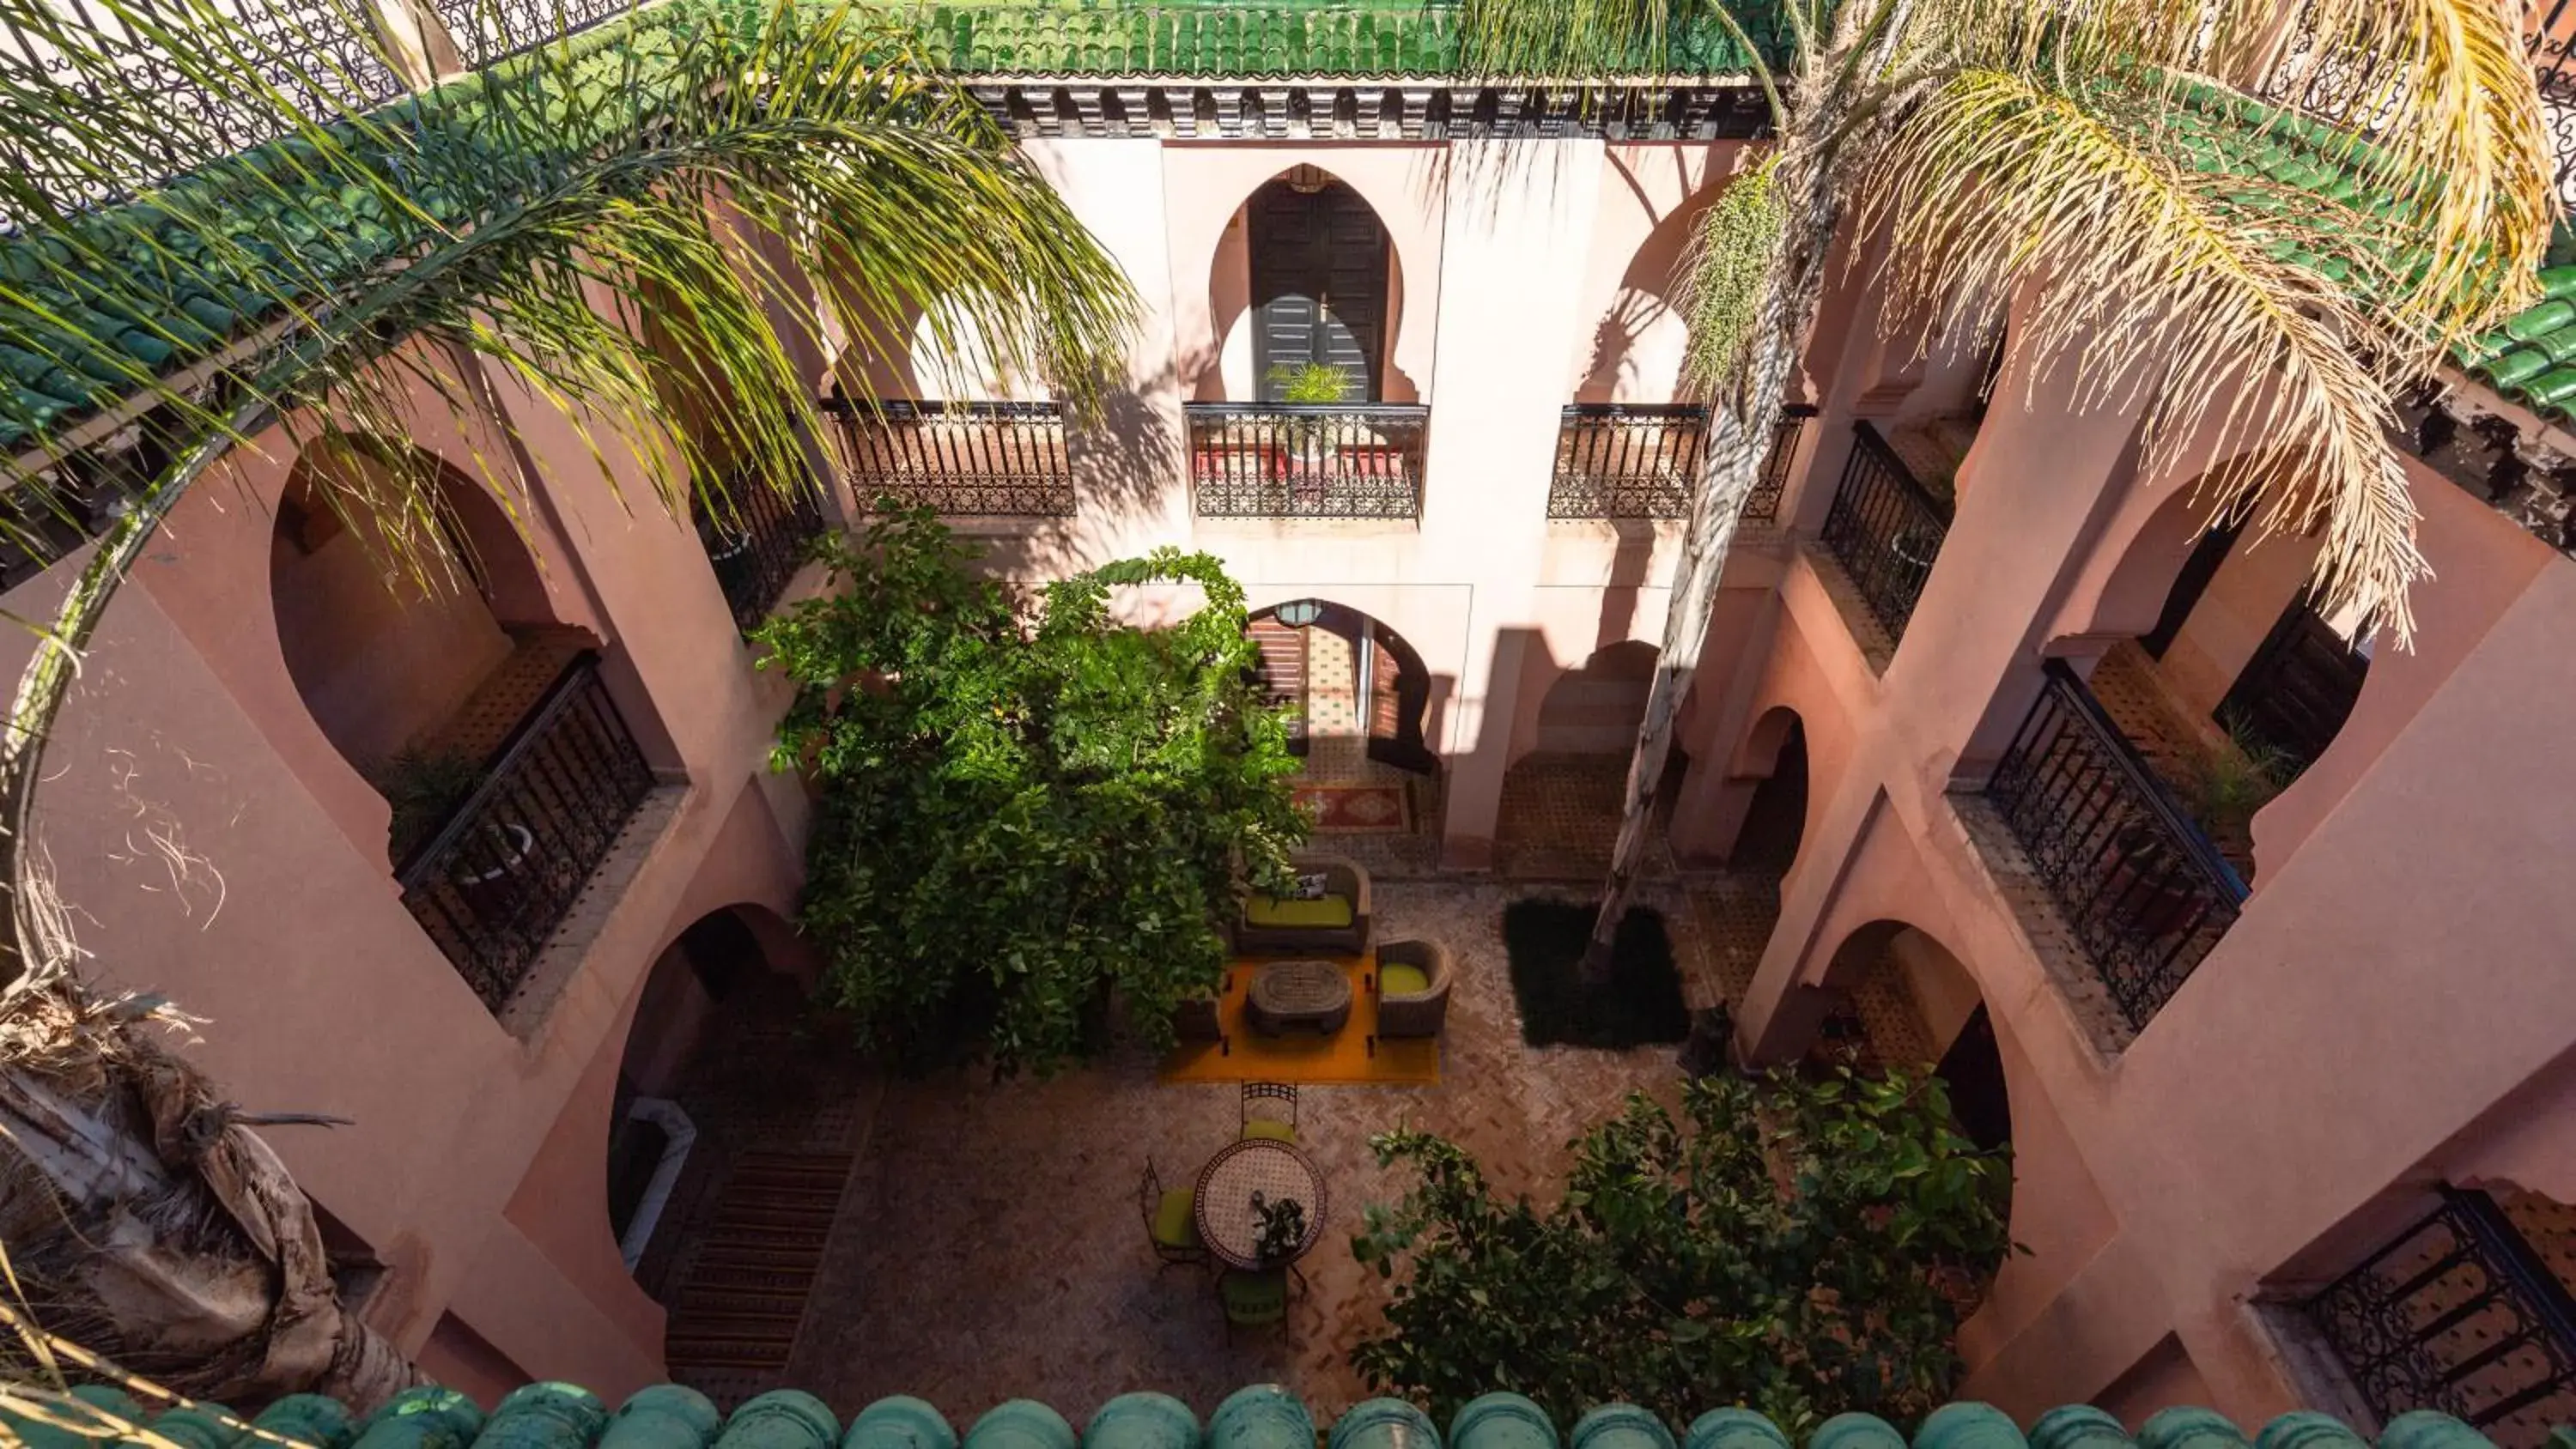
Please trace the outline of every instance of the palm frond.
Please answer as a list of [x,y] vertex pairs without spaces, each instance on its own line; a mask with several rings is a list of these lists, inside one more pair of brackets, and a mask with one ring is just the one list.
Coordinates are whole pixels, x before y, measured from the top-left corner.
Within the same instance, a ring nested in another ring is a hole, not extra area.
[[[1979,328],[2017,287],[2028,287],[2027,321],[2012,337],[2016,354],[2074,368],[2079,408],[2137,402],[2149,467],[2170,462],[2186,442],[2214,427],[2222,456],[2280,438],[2299,438],[2308,452],[2295,483],[2270,490],[2263,527],[2322,533],[2316,583],[2332,607],[2351,607],[2405,641],[2412,630],[2405,589],[2428,571],[2414,543],[2415,512],[2401,467],[2382,439],[2393,375],[2365,364],[2353,349],[2393,335],[2390,321],[2313,267],[2277,254],[2278,233],[2212,197],[2217,181],[2184,168],[2080,103],[2010,71],[1966,70],[1905,116],[1860,185],[1864,224],[1892,227],[1891,277],[1902,294]],[[2243,507],[2267,478],[2246,468],[2216,478],[2223,507]]]
[[[912,346],[911,318],[952,357],[968,346],[1082,404],[1105,387],[1134,303],[1120,272],[1053,190],[1012,152],[1007,135],[920,56],[908,32],[850,4],[679,0],[368,115],[309,115],[232,17],[204,0],[137,1],[127,35],[56,30],[52,64],[0,58],[0,155],[27,155],[67,135],[98,139],[73,161],[73,189],[112,185],[148,161],[134,135],[181,134],[189,95],[79,83],[117,69],[121,47],[143,32],[215,94],[258,107],[279,140],[93,211],[64,204],[61,178],[0,181],[0,203],[28,225],[0,244],[0,359],[23,384],[0,392],[1,486],[41,491],[87,417],[146,404],[169,463],[123,506],[22,679],[0,747],[0,790],[14,844],[24,840],[31,765],[73,665],[120,578],[169,507],[232,448],[275,426],[300,448],[333,429],[400,439],[421,394],[465,411],[488,382],[467,358],[557,406],[604,461],[621,451],[643,462],[662,503],[729,509],[729,486],[793,487],[805,474],[817,379],[799,375],[765,305],[796,275],[825,279],[847,327],[869,343]],[[395,546],[439,547],[431,468],[316,470],[330,506],[378,517]],[[518,479],[515,446],[480,460],[489,480]],[[0,0],[0,19],[23,19],[44,0]],[[772,266],[745,237],[771,241],[785,261]]]
[[2378,233],[2405,237],[2404,253],[2388,256],[2383,309],[2422,363],[2529,304],[2556,210],[2548,136],[2520,39],[2493,0],[2151,0],[1937,0],[1932,9],[1942,44],[1961,64],[2019,72],[2060,91],[2125,90],[2152,107],[2179,115],[2215,112],[2244,133],[2307,151],[2369,199]]

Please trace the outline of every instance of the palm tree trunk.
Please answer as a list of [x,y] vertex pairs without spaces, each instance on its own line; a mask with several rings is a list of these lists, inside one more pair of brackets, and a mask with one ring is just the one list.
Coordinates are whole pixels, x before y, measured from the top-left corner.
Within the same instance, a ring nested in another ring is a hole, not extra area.
[[0,825],[7,849],[0,878],[11,905],[0,942],[0,1157],[0,1190],[11,1268],[49,1310],[40,1326],[108,1358],[150,1367],[162,1385],[201,1400],[255,1400],[314,1390],[369,1408],[423,1379],[417,1367],[340,1303],[312,1207],[274,1152],[157,1039],[174,1023],[153,1005],[100,997],[75,975],[76,953],[36,842],[36,791],[44,748],[67,700],[79,660],[132,567],[178,500],[243,437],[274,423],[275,410],[262,401],[238,407],[224,432],[200,441],[113,525],[81,572],[20,677],[0,743]]
[[1608,979],[1613,942],[1635,884],[1650,830],[1654,797],[1669,755],[1678,713],[1691,685],[1742,505],[1758,481],[1783,410],[1785,391],[1822,301],[1828,256],[1847,207],[1840,162],[1864,84],[1835,84],[1851,46],[1866,50],[1852,74],[1870,77],[1881,71],[1910,14],[1913,0],[1887,0],[1855,38],[1818,58],[1783,137],[1774,185],[1783,215],[1756,304],[1746,362],[1712,409],[1706,472],[1694,499],[1673,581],[1661,650],[1625,785],[1623,815],[1594,927],[1582,958],[1581,975],[1597,984]]

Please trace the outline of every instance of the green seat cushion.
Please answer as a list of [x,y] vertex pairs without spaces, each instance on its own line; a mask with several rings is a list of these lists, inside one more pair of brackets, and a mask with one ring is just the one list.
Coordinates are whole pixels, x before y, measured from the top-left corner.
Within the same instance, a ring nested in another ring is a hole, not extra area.
[[1160,1196],[1150,1231],[1155,1242],[1171,1247],[1195,1247],[1200,1241],[1194,1217],[1194,1194],[1191,1188],[1167,1190]]
[[1380,984],[1382,994],[1392,996],[1416,995],[1428,990],[1430,983],[1428,976],[1420,967],[1408,964],[1387,963],[1380,966]]
[[1228,1317],[1238,1323],[1267,1322],[1284,1315],[1287,1295],[1285,1271],[1274,1269],[1256,1273],[1228,1272],[1219,1283],[1221,1300]]
[[1275,1119],[1255,1118],[1245,1122],[1240,1136],[1245,1139],[1263,1139],[1274,1140],[1293,1144],[1296,1140],[1296,1132],[1293,1124]]
[[1319,899],[1295,899],[1283,900],[1256,893],[1247,902],[1244,912],[1245,921],[1254,927],[1300,929],[1343,929],[1352,926],[1355,918],[1352,901],[1346,896],[1328,895]]

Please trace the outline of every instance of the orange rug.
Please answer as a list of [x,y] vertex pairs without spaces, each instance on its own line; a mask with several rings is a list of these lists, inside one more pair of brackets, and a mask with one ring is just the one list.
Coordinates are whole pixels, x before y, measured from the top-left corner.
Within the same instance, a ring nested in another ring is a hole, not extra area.
[[1183,1042],[1163,1064],[1160,1079],[1169,1083],[1271,1081],[1307,1085],[1436,1085],[1439,1080],[1439,1044],[1437,1038],[1374,1041],[1377,1015],[1373,957],[1338,959],[1351,980],[1353,993],[1351,1016],[1341,1030],[1328,1037],[1305,1031],[1274,1037],[1252,1032],[1245,1020],[1245,997],[1259,962],[1233,962],[1217,1009],[1222,1042]]
[[1411,827],[1408,790],[1400,783],[1356,785],[1301,784],[1292,787],[1292,801],[1313,819],[1316,833],[1369,834],[1406,833]]

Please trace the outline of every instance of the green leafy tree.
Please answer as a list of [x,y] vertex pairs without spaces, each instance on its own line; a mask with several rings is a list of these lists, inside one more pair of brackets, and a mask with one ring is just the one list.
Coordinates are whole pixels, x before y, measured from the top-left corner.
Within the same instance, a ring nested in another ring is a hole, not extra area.
[[[1134,302],[1115,265],[973,99],[930,64],[907,29],[868,8],[790,0],[673,0],[382,107],[353,101],[328,37],[369,45],[363,7],[326,4],[297,11],[312,37],[260,35],[225,3],[0,0],[0,27],[27,42],[0,46],[0,371],[0,537],[40,559],[56,558],[82,518],[77,451],[126,416],[145,441],[123,451],[107,523],[49,620],[18,620],[45,637],[17,679],[0,739],[0,1137],[0,1170],[24,1210],[7,1233],[12,1272],[55,1327],[192,1395],[237,1401],[314,1388],[371,1406],[416,1376],[397,1348],[339,1304],[312,1209],[246,1114],[172,1050],[170,1005],[93,990],[80,975],[74,912],[51,889],[38,787],[78,659],[169,512],[237,447],[307,446],[331,429],[402,438],[417,398],[470,415],[510,388],[555,405],[598,450],[601,473],[552,486],[612,486],[605,460],[629,453],[651,468],[652,504],[732,517],[746,488],[789,488],[808,471],[814,396],[767,309],[795,275],[821,279],[861,346],[895,341],[872,330],[918,315],[939,348],[980,353],[1084,402],[1118,350]],[[370,520],[412,569],[443,569],[432,471],[407,462],[360,477],[317,473],[329,510]],[[476,470],[508,510],[533,486],[533,461],[507,436]],[[113,976],[148,980],[158,962],[117,961]]]
[[[1220,984],[1225,956],[1221,927],[1245,878],[1276,881],[1306,829],[1284,778],[1296,770],[1283,721],[1260,701],[1242,591],[1211,556],[1166,548],[1048,585],[1033,607],[966,568],[972,555],[925,511],[878,514],[857,546],[826,545],[832,569],[847,585],[776,618],[758,636],[799,689],[776,750],[779,768],[805,767],[821,787],[802,923],[827,954],[826,994],[886,1056],[914,1068],[983,1046],[1000,1069],[1049,1069],[1079,1055],[1113,992],[1148,1039],[1167,1043],[1176,1003]],[[1206,604],[1170,628],[1123,625],[1109,611],[1115,587],[1195,584]]]
[[1938,1078],[1856,1078],[1846,1073],[1829,1080],[1714,1078],[1686,1084],[1679,1118],[1642,1093],[1574,1143],[1575,1161],[1563,1197],[1549,1209],[1498,1197],[1468,1152],[1431,1134],[1398,1130],[1372,1139],[1381,1164],[1410,1163],[1421,1182],[1397,1204],[1370,1206],[1354,1254],[1395,1279],[1385,1331],[1353,1349],[1353,1366],[1385,1391],[1427,1399],[1442,1418],[1476,1394],[1505,1389],[1533,1397],[1561,1423],[1604,1401],[1632,1401],[1677,1424],[1710,1405],[1748,1404],[1796,1434],[1825,1415],[1858,1410],[1909,1421],[1942,1401],[1957,1371],[1952,1339],[1963,1300],[2010,1249],[2003,1212],[2011,1174],[2005,1155],[1982,1153],[1950,1129],[1946,1095]]

